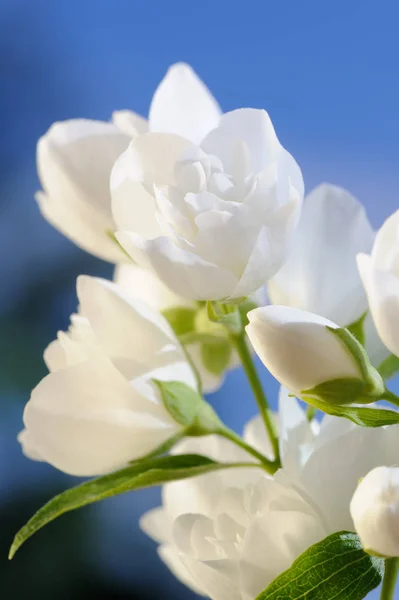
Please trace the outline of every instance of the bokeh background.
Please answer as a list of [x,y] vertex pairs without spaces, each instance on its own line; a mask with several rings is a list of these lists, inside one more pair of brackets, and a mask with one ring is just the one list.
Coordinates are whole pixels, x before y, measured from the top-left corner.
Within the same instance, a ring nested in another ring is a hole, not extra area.
[[[153,91],[171,63],[184,60],[197,70],[226,111],[240,106],[263,107],[270,112],[280,138],[301,164],[308,190],[325,180],[345,187],[363,201],[376,228],[399,204],[399,46],[398,35],[399,5],[396,0],[337,0],[328,3],[317,0],[205,0],[194,2],[174,0],[0,0],[0,600],[87,600],[172,598],[182,600],[193,597],[168,572],[157,558],[154,545],[138,530],[138,515],[159,502],[157,490],[127,495],[63,517],[32,539],[9,564],[6,557],[13,534],[44,501],[74,482],[47,465],[32,463],[23,457],[15,437],[21,428],[22,410],[31,389],[45,373],[41,352],[59,329],[64,329],[76,306],[75,279],[79,273],[111,275],[112,267],[80,251],[42,220],[33,197],[39,186],[35,170],[35,144],[53,121],[81,117],[107,120],[115,109],[131,108],[146,116]],[[255,410],[241,372],[231,373],[223,389],[210,399],[229,424],[238,429]],[[270,396],[276,398],[277,386],[263,374]]]

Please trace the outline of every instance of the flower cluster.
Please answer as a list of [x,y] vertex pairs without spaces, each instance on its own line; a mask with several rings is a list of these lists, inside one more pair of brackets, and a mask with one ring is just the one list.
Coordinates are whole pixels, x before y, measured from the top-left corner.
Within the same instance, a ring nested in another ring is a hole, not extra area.
[[[25,455],[77,476],[97,476],[47,503],[16,536],[11,554],[38,529],[62,513],[109,496],[152,485],[162,485],[162,506],[142,516],[142,529],[159,544],[160,557],[189,588],[214,600],[252,600],[307,597],[360,599],[380,583],[385,566],[383,598],[392,598],[394,562],[399,559],[399,479],[397,443],[399,436],[399,399],[385,384],[399,369],[399,210],[375,233],[361,204],[348,191],[329,184],[318,185],[305,199],[302,173],[296,161],[280,143],[267,111],[244,108],[225,113],[189,65],[172,65],[153,96],[148,120],[128,110],[113,113],[112,122],[74,120],[54,124],[38,143],[38,170],[43,190],[36,197],[44,218],[83,249],[115,264],[114,282],[81,275],[77,283],[78,309],[67,332],[60,332],[43,354],[49,373],[33,391],[24,413],[24,430],[18,435]],[[239,436],[223,423],[202,395],[220,388],[228,370],[243,366],[260,412]],[[272,413],[253,361],[255,353],[281,385],[278,411]]]

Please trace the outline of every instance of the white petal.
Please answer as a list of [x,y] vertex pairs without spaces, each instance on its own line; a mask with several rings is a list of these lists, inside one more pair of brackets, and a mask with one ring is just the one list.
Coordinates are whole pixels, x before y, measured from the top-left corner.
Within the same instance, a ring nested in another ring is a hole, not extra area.
[[157,312],[139,300],[125,293],[114,283],[101,279],[84,276],[79,276],[77,285],[78,295],[82,311],[88,319],[98,341],[116,365],[127,378],[131,379],[147,371],[162,367],[183,359],[184,355],[174,334],[166,320]]
[[268,113],[262,110],[248,108],[235,110],[224,114],[220,120],[220,125],[206,137],[201,146],[208,154],[214,154],[223,161],[224,171],[233,175],[235,154],[234,150],[241,142],[245,142],[249,148],[251,163],[251,172],[260,172],[269,162],[277,160],[281,147]]
[[137,265],[125,263],[117,266],[114,275],[114,280],[125,292],[146,303],[157,311],[161,312],[170,308],[181,307],[185,307],[189,308],[194,307],[193,303],[175,294],[161,282],[155,274]]
[[221,110],[219,106],[205,85],[198,77],[189,65],[182,63],[177,63],[170,68],[154,94],[149,113],[149,126],[151,131],[174,133],[182,136],[196,143],[200,143],[207,133],[218,126]]
[[305,200],[301,217],[289,258],[268,285],[269,295],[273,303],[297,307],[323,316],[342,326],[346,326],[357,320],[367,310],[367,302],[356,266],[356,253],[370,251],[373,242],[374,234],[363,207],[355,198],[344,189],[327,184],[319,185]]
[[[121,178],[127,175],[132,181],[145,182],[149,184],[154,183],[158,185],[175,185],[175,167],[176,163],[181,156],[192,148],[192,144],[187,140],[177,135],[165,133],[148,133],[139,136],[132,141],[128,149],[129,162],[124,163],[125,171],[121,170],[120,175]],[[117,178],[115,183],[120,183]]]
[[114,229],[109,192],[109,178],[112,166],[116,159],[127,147],[129,138],[123,134],[112,124],[86,120],[72,120],[54,124],[39,141],[37,149],[37,157],[38,171],[44,192],[37,195],[39,206],[45,217],[66,236],[85,249],[101,257],[111,261],[120,260],[122,256],[116,245],[110,240],[106,232]]
[[128,110],[122,110],[113,112],[112,117],[112,121],[118,128],[121,131],[132,138],[144,133],[148,133],[148,121],[143,117],[132,111]]
[[34,390],[24,412],[24,422],[38,454],[45,460],[62,471],[77,476],[99,475],[122,467],[129,461],[143,456],[174,435],[177,427],[161,405],[157,405],[138,394],[107,361],[96,360],[83,363],[49,374]]
[[379,335],[381,339],[389,350],[398,357],[399,355],[399,279],[395,275],[388,271],[383,271],[375,268],[371,257],[363,254],[358,254],[357,261],[359,270],[368,298],[371,313]]
[[325,537],[326,532],[316,514],[308,506],[308,512],[303,512],[302,502],[296,503],[295,493],[293,491],[290,508],[282,506],[280,510],[278,505],[271,504],[271,509],[264,508],[261,514],[252,520],[245,537],[240,564],[242,587],[242,600],[252,600],[266,588],[268,584],[290,566],[295,559],[311,545]]
[[164,508],[161,506],[150,510],[143,515],[140,519],[140,528],[150,537],[160,544],[172,541],[171,522]]
[[310,424],[307,419],[305,412],[301,407],[297,399],[291,396],[286,388],[281,387],[279,397],[280,437],[280,450],[282,462],[284,469],[299,473],[302,467],[305,463],[311,452],[313,447],[314,435]]
[[26,457],[32,460],[39,461],[43,460],[40,455],[35,446],[31,436],[28,430],[24,429],[18,434],[17,439],[20,444],[21,444],[23,453]]
[[136,165],[135,161],[137,156],[130,145],[129,148],[118,158],[112,170],[110,184],[111,189],[113,218],[118,228],[133,231],[147,237],[152,238],[161,234],[161,229],[156,218],[156,204],[154,196],[148,192],[141,181],[137,180]]
[[284,259],[286,252],[286,245],[283,239],[279,240],[273,239],[275,232],[273,233],[270,227],[262,227],[258,235],[254,246],[244,271],[240,279],[238,284],[231,297],[234,298],[244,297],[254,293],[273,275],[274,275],[281,265]]
[[158,553],[160,557],[178,580],[188,587],[195,593],[201,595],[206,595],[195,581],[187,568],[184,564],[179,554],[174,546],[165,544],[160,546],[158,549]]
[[[260,415],[253,418],[245,425],[243,437],[245,441],[260,452],[273,459],[273,453],[269,437],[266,431],[264,423]],[[277,419],[277,414],[273,416]]]
[[329,531],[353,530],[353,526],[349,510],[350,501],[359,481],[371,468],[385,463],[386,457],[386,445],[384,441],[386,434],[384,428],[368,428],[354,427],[342,435],[330,439],[327,443],[323,443],[309,458],[301,475],[301,483],[307,491],[315,506],[317,506]]
[[226,561],[220,560],[211,561],[205,564],[183,553],[180,558],[189,571],[196,583],[205,594],[214,600],[241,600],[241,595],[238,584],[238,578],[239,576],[236,562],[231,561],[230,565],[226,565]]
[[399,209],[389,217],[377,233],[372,252],[373,263],[376,268],[383,270],[394,270],[399,278],[398,261],[399,237]]
[[116,234],[117,239],[132,258],[143,267],[153,269],[162,282],[166,285],[175,293],[191,300],[216,300],[228,297],[236,286],[237,282],[234,276],[229,272],[201,259],[193,253],[183,250],[174,244],[170,238],[160,237],[153,240],[144,240],[138,236],[121,231]]
[[378,334],[375,324],[370,313],[368,313],[365,319],[364,324],[365,348],[372,365],[378,368],[385,359],[391,354],[382,341]]

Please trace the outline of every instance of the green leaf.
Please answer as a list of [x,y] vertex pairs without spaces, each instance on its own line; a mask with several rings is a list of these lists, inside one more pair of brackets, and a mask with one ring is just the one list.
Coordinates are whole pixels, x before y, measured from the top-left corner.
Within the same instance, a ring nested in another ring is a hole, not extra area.
[[187,435],[206,435],[220,431],[222,424],[212,407],[207,403],[199,393],[186,384],[179,381],[166,381],[153,380],[160,392],[163,404],[175,421],[184,426]]
[[364,324],[365,319],[368,313],[367,310],[358,320],[354,322],[347,326],[348,331],[356,338],[359,343],[363,346],[365,345]]
[[201,355],[202,361],[206,369],[212,374],[219,375],[229,366],[232,353],[232,345],[229,339],[219,338],[218,342],[215,340],[209,343],[203,343],[201,346]]
[[358,425],[364,427],[379,427],[388,425],[399,424],[399,412],[384,409],[349,406],[341,406],[328,403],[317,398],[303,396],[302,399],[315,408],[324,412],[330,415],[346,418]]
[[127,492],[200,475],[232,466],[228,464],[218,463],[204,456],[187,454],[139,460],[126,468],[108,475],[83,483],[56,496],[40,509],[16,535],[10,551],[9,558],[11,559],[22,544],[31,536],[48,523],[65,513],[104,499]]
[[176,307],[167,309],[162,312],[163,316],[167,319],[173,330],[178,337],[182,336],[188,333],[193,331],[195,327],[195,320],[197,309],[185,307]]
[[386,381],[395,375],[399,372],[399,358],[392,354],[382,361],[382,362],[377,369],[382,378]]
[[278,577],[258,596],[257,600],[361,600],[381,583],[384,571],[384,563],[383,559],[371,556],[365,553],[356,534],[348,532],[339,532],[329,536],[322,541],[312,546],[293,562],[292,566]]

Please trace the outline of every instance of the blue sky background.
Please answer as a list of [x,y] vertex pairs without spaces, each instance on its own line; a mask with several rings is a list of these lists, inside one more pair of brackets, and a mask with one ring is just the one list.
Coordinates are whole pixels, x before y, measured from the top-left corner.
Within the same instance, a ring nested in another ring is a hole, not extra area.
[[[59,328],[65,328],[69,313],[75,310],[74,279],[80,272],[110,274],[110,267],[85,255],[52,229],[41,217],[32,196],[38,187],[35,171],[35,141],[54,121],[80,116],[107,120],[115,109],[131,108],[146,116],[152,93],[171,62],[188,61],[209,86],[225,111],[242,106],[267,108],[281,140],[302,166],[307,190],[325,180],[346,187],[364,203],[376,228],[399,204],[399,38],[398,34],[399,4],[394,0],[337,0],[333,3],[313,0],[205,0],[201,2],[113,0],[2,0],[0,7],[0,363],[0,508],[8,520],[10,506],[29,496],[33,509],[40,504],[32,495],[33,491],[62,489],[71,482],[45,466],[32,464],[22,457],[14,438],[20,427],[22,409],[31,388],[44,373],[40,352]],[[152,587],[155,593],[167,589],[177,600],[190,597],[159,564],[152,545],[137,531],[137,515],[158,500],[154,492],[109,501],[84,514],[92,533],[89,549],[78,562],[77,571],[129,593]],[[212,400],[235,428],[254,412],[241,372],[230,376],[224,389]],[[7,567],[0,552],[0,597],[24,599],[20,573],[27,573],[21,552],[20,562]],[[25,563],[36,551],[45,563],[54,547],[39,537],[31,542],[32,555],[25,554]],[[53,597],[43,581],[49,575],[43,570],[43,580],[26,578],[42,600]],[[0,531],[0,550],[8,545],[10,533]],[[272,398],[278,390],[276,384],[263,375]],[[13,516],[18,527],[26,516],[22,509]],[[78,524],[72,516],[67,524]]]

